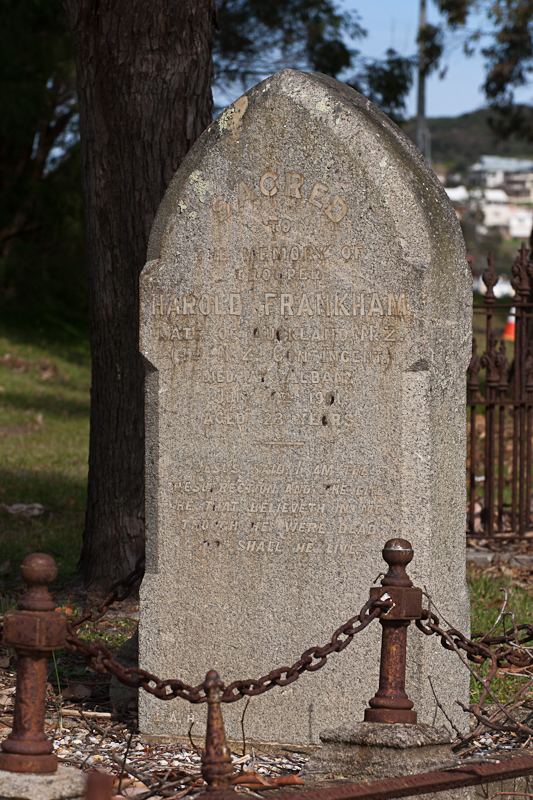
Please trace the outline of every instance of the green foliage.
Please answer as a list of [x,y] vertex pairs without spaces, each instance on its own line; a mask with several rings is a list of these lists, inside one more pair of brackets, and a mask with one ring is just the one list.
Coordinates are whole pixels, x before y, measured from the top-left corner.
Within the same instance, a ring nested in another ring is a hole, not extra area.
[[362,80],[366,95],[394,120],[400,122],[404,119],[406,108],[406,96],[413,83],[413,64],[412,60],[401,57],[394,49],[389,49],[383,62],[379,63],[373,62],[365,65]]
[[487,97],[497,112],[492,124],[501,136],[517,133],[533,142],[533,111],[530,106],[518,105],[514,103],[514,90],[528,84],[533,70],[533,0],[500,0],[491,4],[489,16],[496,26],[493,43],[482,50],[487,60],[488,70],[484,85]]
[[[87,311],[87,281],[83,251],[80,158],[77,143],[77,118],[74,63],[61,0],[4,0],[0,41],[0,89],[4,98],[0,129],[0,312],[17,306],[39,320],[63,319],[69,324],[84,321]],[[405,98],[412,84],[415,59],[389,49],[384,58],[364,59],[354,46],[366,35],[357,12],[345,13],[340,0],[216,0],[218,33],[215,49],[215,85],[231,94],[282,67],[316,70],[346,80],[373,100],[394,119],[401,122],[405,113]],[[495,109],[489,121],[494,131],[509,138],[509,153],[517,154],[516,135],[532,138],[531,109],[514,104],[513,90],[526,84],[532,70],[533,0],[435,0],[451,29],[467,24],[472,8],[484,9],[495,30],[492,41],[483,49],[488,65],[486,92]],[[435,160],[463,166],[483,152],[504,152],[485,129],[488,117],[476,129],[465,116],[449,128],[447,141],[438,133],[432,137]],[[427,24],[421,34],[426,72],[437,68],[443,44],[441,29]],[[479,41],[479,31],[473,31],[468,40],[472,46]]]
[[[473,633],[489,631],[495,623],[507,597],[504,619],[499,623],[497,631],[501,633],[503,625],[507,631],[512,627],[514,619],[515,624],[530,623],[533,616],[533,592],[519,584],[518,575],[514,575],[509,569],[507,575],[495,575],[473,568],[469,575],[469,583],[471,602],[471,628]],[[524,677],[510,674],[506,675],[502,674],[493,681],[492,689],[500,702],[509,702],[524,683]],[[471,701],[476,702],[480,697],[481,685],[473,679],[471,687]],[[488,668],[487,664],[479,670],[482,676],[486,675]]]
[[[533,111],[531,106],[516,104],[514,94],[517,88],[528,85],[533,71],[533,0],[435,0],[450,27],[454,29],[467,24],[472,10],[483,11],[492,29],[490,35],[492,41],[480,49],[486,60],[486,77],[484,83],[485,94],[495,113],[490,120],[492,126],[499,136],[519,135],[526,140],[533,141]],[[480,40],[487,41],[483,31],[477,28],[469,31],[465,47],[467,53],[472,53]]]
[[245,86],[253,79],[257,79],[285,67],[316,70],[335,76],[352,65],[357,52],[348,47],[347,40],[354,41],[366,35],[355,13],[342,13],[337,2],[330,0],[236,0],[221,0],[217,5],[218,34],[215,49],[215,82],[223,86],[238,80]]
[[427,24],[419,29],[417,39],[421,54],[421,66],[423,74],[426,76],[430,75],[438,66],[444,49],[444,39],[442,30],[436,26],[431,24]]
[[[78,324],[87,314],[87,280],[83,250],[81,181],[73,55],[60,0],[4,0],[0,47],[3,56],[0,68],[0,85],[5,101],[0,123],[0,176],[3,189],[0,199],[0,310],[17,307],[41,321],[63,318],[66,322]],[[334,76],[359,71],[354,81],[389,113],[398,118],[404,113],[404,98],[410,86],[410,63],[391,51],[383,61],[363,61],[351,44],[365,35],[357,14],[342,12],[340,3],[335,0],[222,0],[217,3],[218,38],[215,47],[216,84],[221,88],[246,85],[286,66],[320,71]]]
[[81,193],[80,159],[79,146],[75,146],[58,169],[39,182],[33,200],[32,220],[34,227],[31,232],[14,238],[7,254],[0,261],[0,285],[3,290],[3,306],[19,308],[46,325],[52,318],[77,325],[84,323],[87,303],[87,281],[83,248],[83,207]]
[[14,157],[20,154],[21,145],[31,150],[34,138],[42,120],[51,121],[56,109],[60,86],[62,94],[59,99],[67,103],[73,87],[74,70],[60,0],[5,0],[2,4],[2,24],[0,28],[0,50],[2,57],[0,64],[0,90],[4,100],[0,124],[0,139],[2,151],[2,167],[10,166],[4,161],[6,146]]
[[454,28],[465,24],[472,5],[472,0],[437,0],[437,5],[439,6],[440,10],[445,16],[449,25]]
[[339,3],[327,0],[226,0],[218,4],[218,34],[215,53],[215,85],[224,88],[237,81],[244,87],[276,70],[289,67],[316,71],[343,79],[370,98],[395,119],[404,118],[406,96],[412,84],[414,62],[412,58],[404,58],[391,49],[383,59],[362,58],[357,50],[347,44],[363,38],[366,34],[356,13],[341,13]]
[[[533,618],[533,589],[528,590],[522,586],[518,586],[511,571],[507,576],[490,574],[478,569],[472,569],[469,576],[469,584],[471,597],[472,613],[471,628],[474,633],[488,631],[494,624],[504,603],[505,596],[508,596],[506,611],[514,615],[516,624],[529,623]],[[508,616],[507,624],[513,621]]]

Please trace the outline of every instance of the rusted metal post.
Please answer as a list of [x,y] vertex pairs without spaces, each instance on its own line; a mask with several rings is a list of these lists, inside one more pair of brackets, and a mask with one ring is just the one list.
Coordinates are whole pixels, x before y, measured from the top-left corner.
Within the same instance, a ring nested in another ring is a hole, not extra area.
[[0,747],[0,769],[16,772],[31,773],[54,773],[57,769],[57,759],[53,752],[52,742],[45,736],[44,727],[48,656],[50,652],[64,646],[66,631],[66,621],[62,615],[54,611],[55,605],[47,585],[57,577],[57,569],[54,559],[43,553],[35,553],[26,557],[22,563],[21,574],[28,588],[19,603],[18,610],[5,613],[3,643],[14,648],[18,657],[13,730]]
[[382,552],[383,557],[390,569],[381,581],[382,588],[373,587],[370,592],[372,598],[383,597],[384,589],[395,605],[379,620],[382,627],[382,640],[379,685],[377,693],[369,702],[370,708],[365,709],[364,720],[371,722],[416,724],[417,715],[405,690],[407,630],[411,620],[420,619],[422,610],[422,590],[414,587],[406,572],[406,567],[412,560],[414,554],[410,541],[398,538],[387,541]]
[[498,490],[497,507],[498,511],[497,522],[498,531],[503,530],[504,520],[504,498],[505,476],[505,431],[506,409],[506,396],[508,388],[508,377],[509,365],[507,360],[505,342],[500,340],[498,352],[496,359],[499,373],[499,380],[497,390],[500,403],[499,407],[498,430]]
[[470,362],[467,371],[467,401],[470,408],[469,447],[469,487],[468,528],[467,533],[474,535],[475,529],[476,481],[475,483],[477,454],[477,434],[476,430],[477,410],[477,404],[479,400],[479,373],[481,365],[481,361],[477,351],[477,340],[473,336],[472,343],[472,353]]
[[111,800],[112,796],[113,782],[113,775],[97,770],[93,770],[87,774],[87,781],[85,795],[85,800]]
[[[353,783],[340,782],[325,788],[303,789],[296,793],[287,791],[276,794],[276,800],[343,800],[398,800],[398,798],[426,795],[446,791],[446,797],[465,796],[458,793],[458,789],[471,786],[483,785],[483,791],[478,794],[484,798],[489,795],[484,784],[533,775],[533,757],[528,755],[509,758],[498,758],[496,762],[484,763],[468,762],[458,766],[437,771],[388,778],[372,781]],[[513,792],[498,792],[491,796],[515,796],[525,799],[529,794]]]
[[220,701],[222,682],[216,670],[211,670],[207,673],[204,683],[204,687],[208,703],[205,748],[202,758],[202,774],[207,785],[206,792],[231,790],[231,777],[233,773],[230,750],[227,744]]
[[487,341],[487,349],[481,360],[482,365],[486,368],[485,447],[484,517],[485,531],[491,537],[494,532],[494,525],[495,511],[494,496],[496,441],[496,402],[500,380],[499,356],[497,340],[495,334],[491,332]]

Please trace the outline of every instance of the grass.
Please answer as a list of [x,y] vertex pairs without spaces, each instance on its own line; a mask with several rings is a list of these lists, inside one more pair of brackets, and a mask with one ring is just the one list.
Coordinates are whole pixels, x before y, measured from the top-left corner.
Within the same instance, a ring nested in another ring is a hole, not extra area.
[[469,573],[469,583],[471,595],[472,615],[471,628],[473,632],[489,630],[494,623],[502,607],[506,590],[508,594],[508,609],[515,613],[517,624],[533,621],[533,587],[517,586],[513,576],[495,576],[473,568]]
[[[507,595],[506,611],[512,614],[517,625],[524,623],[531,623],[533,619],[533,586],[531,582],[522,584],[518,574],[509,569],[507,574],[494,575],[489,572],[471,568],[469,572],[469,581],[471,604],[471,629],[473,633],[489,631],[496,621]],[[502,675],[495,679],[493,686],[496,696],[502,702],[509,701],[525,680],[515,675]],[[481,685],[472,678],[471,688],[472,700],[474,703],[479,697]],[[509,615],[505,617],[506,630],[512,626],[512,620]],[[501,621],[494,635],[501,634],[503,630]],[[482,668],[481,675],[486,674],[486,668]]]
[[[112,651],[116,653],[120,648],[135,632],[137,625],[136,621],[127,617],[105,617],[94,626],[87,624],[80,627],[77,631],[79,637],[88,643],[97,642],[102,643]],[[53,683],[57,691],[61,692],[61,686],[69,685],[74,682],[83,683],[89,680],[94,680],[95,676],[88,676],[87,666],[82,656],[63,650],[54,654],[53,663],[49,665],[49,678]],[[97,682],[106,683],[109,679],[109,675],[97,677]]]
[[[60,336],[53,337],[47,329],[29,330],[20,326],[8,326],[4,322],[0,327],[0,582],[8,587],[18,581],[18,566],[25,554],[38,550],[45,550],[56,558],[62,583],[72,577],[76,569],[83,527],[87,469],[90,372],[88,346],[82,335],[74,329],[61,332]],[[46,509],[42,515],[30,519],[7,512],[6,506],[21,504],[39,503]]]

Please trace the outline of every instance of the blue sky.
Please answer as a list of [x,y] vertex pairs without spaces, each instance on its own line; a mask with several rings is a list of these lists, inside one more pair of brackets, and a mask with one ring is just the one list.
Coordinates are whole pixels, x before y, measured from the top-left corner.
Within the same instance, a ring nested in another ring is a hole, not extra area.
[[[482,56],[478,54],[468,59],[462,52],[464,32],[448,34],[447,41],[448,45],[443,64],[449,68],[443,81],[435,75],[428,80],[427,103],[428,116],[453,116],[479,108],[486,103],[481,87],[484,74]],[[381,57],[388,47],[393,47],[403,55],[414,53],[418,18],[419,0],[343,0],[342,4],[346,10],[358,10],[362,24],[369,36],[355,44],[364,56]],[[522,102],[533,103],[533,86],[519,91],[515,97]],[[437,23],[439,16],[433,3],[428,1],[428,22]],[[408,115],[413,116],[415,109],[415,92],[413,88],[408,103]],[[478,15],[469,28],[481,23],[488,31],[488,22]]]

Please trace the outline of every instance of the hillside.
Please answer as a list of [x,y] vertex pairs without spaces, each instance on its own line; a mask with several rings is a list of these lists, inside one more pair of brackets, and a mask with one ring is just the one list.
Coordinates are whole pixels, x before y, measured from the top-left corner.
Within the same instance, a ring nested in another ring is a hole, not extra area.
[[[432,158],[434,164],[442,164],[453,170],[460,171],[474,162],[483,154],[530,158],[533,158],[533,144],[512,138],[507,140],[499,140],[489,127],[488,120],[491,112],[485,108],[455,117],[432,118],[428,120],[432,139]],[[414,139],[415,133],[415,119],[405,122],[404,129],[409,136]]]

